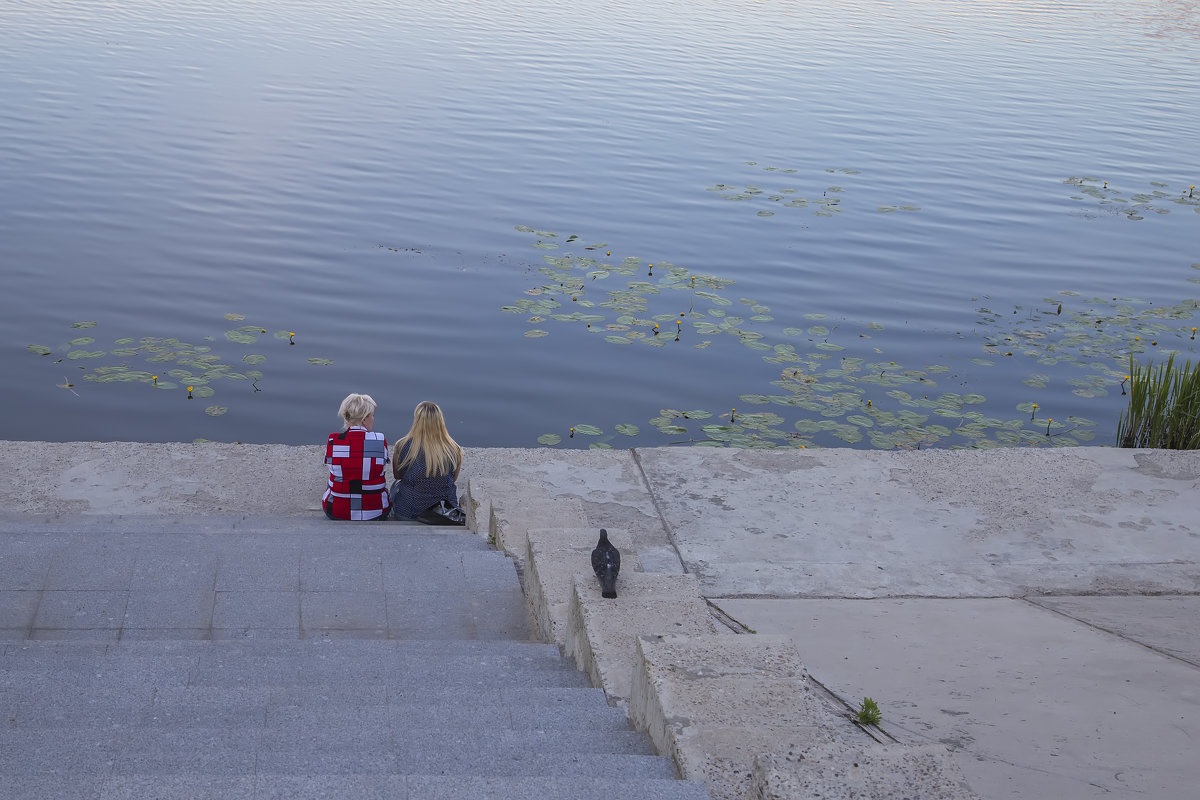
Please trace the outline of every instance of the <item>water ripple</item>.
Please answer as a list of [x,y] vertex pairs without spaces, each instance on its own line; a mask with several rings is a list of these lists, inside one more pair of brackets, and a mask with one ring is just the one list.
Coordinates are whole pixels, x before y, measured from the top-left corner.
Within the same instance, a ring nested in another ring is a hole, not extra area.
[[[772,337],[807,313],[824,313],[870,355],[926,363],[977,356],[976,306],[1024,307],[1063,290],[1168,303],[1196,294],[1196,213],[1167,203],[1137,223],[1127,218],[1128,198],[1167,184],[1172,194],[1200,181],[1193,143],[1200,121],[1200,4],[1134,2],[894,3],[851,0],[540,2],[363,4],[346,0],[87,3],[0,0],[0,256],[8,289],[0,318],[4,394],[21,409],[0,437],[144,438],[306,442],[318,440],[341,393],[360,386],[401,409],[429,396],[454,410],[460,442],[525,446],[550,425],[644,423],[662,407],[725,407],[779,373],[741,346],[664,350],[612,346],[562,325],[540,340],[524,338],[525,321],[497,310],[540,280],[541,255],[514,226],[527,225],[606,244],[617,253],[737,279],[730,293],[772,306]],[[230,414],[217,418],[162,407],[166,394],[129,386],[86,387],[82,399],[56,389],[62,366],[29,355],[24,344],[64,345],[78,320],[96,320],[98,347],[124,335],[221,342],[230,311],[271,329],[299,330],[301,344],[271,351],[261,392],[228,389]],[[827,218],[777,200],[722,200],[715,183],[819,201],[838,185],[841,211]],[[996,396],[1009,397],[1030,366],[1015,364],[969,378]],[[1096,201],[1063,181],[1089,175],[1120,189],[1125,203]],[[872,321],[886,332],[859,339]]]

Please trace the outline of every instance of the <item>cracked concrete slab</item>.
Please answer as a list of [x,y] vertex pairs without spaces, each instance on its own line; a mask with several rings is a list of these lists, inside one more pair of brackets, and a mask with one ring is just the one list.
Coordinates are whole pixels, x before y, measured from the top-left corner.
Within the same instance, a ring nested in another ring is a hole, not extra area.
[[1160,594],[1200,592],[1200,453],[1095,449],[882,452],[850,450],[763,451],[703,448],[638,450],[638,459],[687,570],[697,574],[709,596],[883,597],[888,596],[1018,596],[1031,593],[1079,594],[1127,592],[1129,583]]
[[[794,642],[812,676],[849,703],[871,696],[881,707],[884,730],[904,744],[945,744],[973,789],[982,797],[1053,797],[1057,800],[1096,800],[1109,797],[1183,797],[1193,793],[1196,780],[1195,742],[1200,739],[1200,671],[1193,665],[1020,599],[750,600],[715,600],[723,611],[762,634],[784,635]],[[1195,606],[1183,605],[1177,611],[1189,616]]]
[[1146,647],[1189,663],[1200,668],[1200,596],[1091,596],[1087,597],[1027,597],[1030,602],[1101,630],[1141,644]]

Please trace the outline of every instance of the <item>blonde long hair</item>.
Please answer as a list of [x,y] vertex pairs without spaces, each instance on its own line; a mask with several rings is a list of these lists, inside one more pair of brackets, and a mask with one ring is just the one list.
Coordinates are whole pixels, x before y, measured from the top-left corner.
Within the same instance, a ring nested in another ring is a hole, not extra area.
[[[421,401],[414,410],[412,427],[406,435],[396,442],[393,451],[393,471],[400,471],[414,463],[419,456],[423,456],[426,466],[426,477],[432,477],[439,474],[456,472],[462,464],[462,449],[448,433],[441,409],[433,401]],[[408,452],[401,461],[400,455],[405,443],[409,444]]]

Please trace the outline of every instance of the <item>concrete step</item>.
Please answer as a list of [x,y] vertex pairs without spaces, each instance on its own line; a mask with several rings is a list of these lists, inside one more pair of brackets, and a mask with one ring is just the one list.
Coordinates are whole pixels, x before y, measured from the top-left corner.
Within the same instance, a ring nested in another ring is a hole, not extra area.
[[[468,532],[375,533],[366,522],[355,527],[308,523],[309,531],[296,531],[290,520],[274,520],[275,530],[218,533],[198,531],[210,523],[197,523],[168,532],[105,530],[94,520],[87,530],[0,533],[0,639],[88,639],[109,641],[139,639],[333,638],[530,639],[528,617],[514,563]],[[135,521],[122,517],[120,524],[136,529]]]
[[493,687],[474,693],[452,690],[363,691],[354,687],[315,691],[310,687],[285,689],[271,688],[219,688],[215,687],[122,689],[60,686],[47,691],[10,691],[0,715],[0,727],[27,728],[106,727],[111,728],[227,727],[265,725],[270,715],[299,712],[331,716],[385,707],[396,730],[458,730],[475,725],[497,730],[542,731],[576,728],[615,731],[631,730],[624,711],[607,705],[602,690],[558,687],[542,688]]
[[123,640],[116,642],[61,640],[0,640],[0,659],[12,658],[16,664],[23,658],[34,660],[61,656],[65,658],[77,656],[93,659],[101,656],[114,658],[151,657],[179,657],[256,656],[285,655],[310,660],[392,657],[397,658],[429,657],[468,658],[478,657],[482,661],[498,657],[558,664],[562,662],[561,650],[553,644],[520,640],[467,640],[439,641],[414,639],[400,640],[348,639],[334,642],[322,640],[263,639],[224,641],[217,648],[212,640],[185,640],[153,641]]
[[0,675],[0,686],[7,690],[30,692],[51,692],[65,687],[99,689],[183,688],[187,687],[297,689],[317,691],[330,686],[351,687],[365,691],[374,688],[415,693],[426,692],[446,694],[446,690],[487,692],[502,687],[548,688],[553,687],[589,687],[585,674],[569,668],[482,667],[449,663],[440,667],[432,664],[387,676],[369,677],[348,675],[340,683],[334,673],[323,675],[301,669],[294,660],[285,658],[256,658],[237,662],[226,662],[199,669],[179,664],[168,674],[164,674],[153,664],[115,666],[101,665],[92,670],[85,668],[56,668],[16,670]]
[[207,687],[256,689],[278,693],[297,690],[341,700],[348,691],[391,699],[447,698],[467,694],[482,696],[521,687],[583,686],[583,676],[550,645],[513,642],[460,641],[442,642],[392,641],[387,640],[324,642],[259,640],[250,642],[191,641],[98,643],[86,641],[24,641],[0,643],[0,687],[29,694],[116,690],[127,692],[131,698],[150,692],[194,692]]
[[341,682],[350,677],[389,679],[397,673],[449,666],[466,670],[529,668],[573,670],[554,645],[528,642],[469,640],[439,641],[401,640],[361,640],[327,641],[263,639],[213,642],[204,640],[103,642],[62,640],[0,641],[0,666],[7,670],[55,668],[105,672],[155,668],[168,675],[182,671],[200,673],[211,667],[257,659],[291,660],[303,674],[313,676],[314,682],[324,674]]
[[[623,798],[642,800],[709,800],[709,795],[703,784],[679,780],[656,779],[629,780],[616,778],[574,777],[508,779],[503,782],[490,779],[460,779],[437,776],[409,775],[406,781],[408,800],[495,800],[616,800]],[[263,781],[259,785],[268,792],[272,791],[270,781]],[[269,793],[259,797],[273,797]]]
[[44,800],[48,798],[100,797],[104,800],[329,800],[333,798],[353,798],[357,800],[614,800],[631,797],[640,800],[705,800],[709,797],[702,784],[677,780],[655,779],[629,780],[588,777],[550,776],[490,778],[430,775],[312,774],[301,776],[262,775],[257,777],[129,774],[96,779],[94,785],[80,793],[77,781],[50,778],[31,791],[7,796],[6,800]]
[[551,645],[532,642],[519,577],[512,561],[463,529],[435,530],[383,523],[335,524],[323,519],[209,518],[187,520],[118,518],[51,519],[39,526],[0,518],[0,799],[113,800],[124,798],[329,798],[568,798],[630,796],[684,800],[707,797],[702,786],[676,781],[674,762],[654,754],[651,744]]
[[341,719],[315,728],[265,728],[111,729],[101,728],[0,729],[0,779],[34,779],[46,773],[82,776],[135,774],[231,776],[329,774],[423,774],[491,777],[507,776],[566,775],[618,778],[674,778],[676,770],[669,760],[645,752],[646,744],[631,731],[619,734],[508,731],[500,734],[413,731],[407,738],[370,725],[363,727]]
[[5,714],[0,718],[0,777],[14,792],[77,775],[77,785],[54,796],[68,796],[99,778],[121,778],[125,787],[157,785],[153,777],[189,777],[189,787],[210,787],[235,778],[320,774],[334,776],[392,776],[408,774],[495,780],[503,777],[568,776],[621,780],[674,778],[674,764],[654,754],[645,735],[630,730],[622,714],[606,705],[601,692],[584,687],[583,675],[569,667],[550,646],[512,643],[455,643],[439,664],[437,642],[383,642],[317,643],[292,641],[239,643],[187,642],[144,643],[42,642],[11,642],[0,648],[0,689]]
[[407,539],[436,538],[454,540],[452,546],[466,548],[489,549],[485,539],[460,526],[432,526],[406,521],[389,520],[360,523],[327,520],[319,511],[309,515],[277,516],[246,514],[217,514],[198,516],[176,515],[21,515],[0,513],[0,534],[127,533],[177,534],[192,533],[240,534],[289,531],[294,533],[343,534],[369,533]]

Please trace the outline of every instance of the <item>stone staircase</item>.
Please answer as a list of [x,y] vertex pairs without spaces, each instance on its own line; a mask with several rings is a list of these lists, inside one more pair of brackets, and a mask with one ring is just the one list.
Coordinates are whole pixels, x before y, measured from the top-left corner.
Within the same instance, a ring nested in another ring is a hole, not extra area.
[[709,797],[702,784],[677,780],[674,763],[654,754],[651,744],[551,645],[531,641],[522,590],[513,562],[469,532],[387,523],[331,523],[323,519],[234,517],[164,518],[128,517],[69,519],[0,518],[0,797],[6,800],[347,799],[429,800],[486,798],[698,800]]

